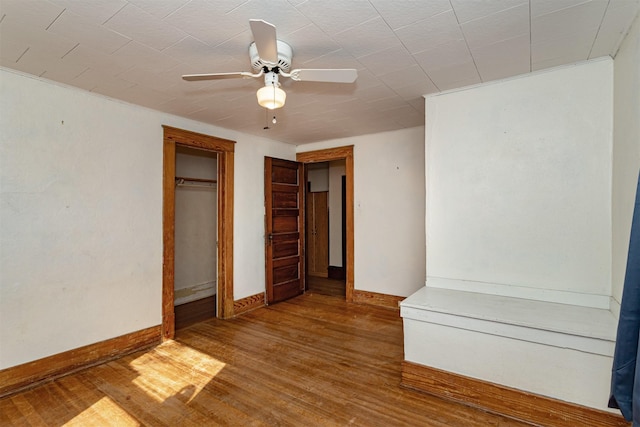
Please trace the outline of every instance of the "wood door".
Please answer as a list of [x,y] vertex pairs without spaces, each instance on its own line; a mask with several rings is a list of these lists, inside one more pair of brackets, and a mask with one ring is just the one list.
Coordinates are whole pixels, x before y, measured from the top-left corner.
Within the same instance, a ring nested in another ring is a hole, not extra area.
[[328,192],[307,192],[306,215],[307,221],[306,225],[307,247],[307,266],[309,275],[317,277],[328,277],[329,252],[328,247],[329,228],[328,225]]
[[302,164],[297,162],[265,157],[265,201],[266,237],[265,242],[267,303],[270,304],[288,299],[301,294],[304,289],[304,253],[303,199],[304,193]]

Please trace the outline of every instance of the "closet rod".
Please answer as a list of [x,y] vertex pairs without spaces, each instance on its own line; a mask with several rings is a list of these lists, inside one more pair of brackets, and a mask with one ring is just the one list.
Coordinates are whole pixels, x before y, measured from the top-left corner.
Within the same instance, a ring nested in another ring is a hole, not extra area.
[[191,184],[177,182],[176,185],[177,188],[186,187],[198,188],[205,189],[210,189],[215,190],[217,184],[209,183],[195,184],[197,183]]
[[192,178],[188,177],[184,177],[176,176],[175,178],[176,182],[180,182],[184,183],[185,181],[198,182],[213,183],[217,183],[217,180],[213,179]]

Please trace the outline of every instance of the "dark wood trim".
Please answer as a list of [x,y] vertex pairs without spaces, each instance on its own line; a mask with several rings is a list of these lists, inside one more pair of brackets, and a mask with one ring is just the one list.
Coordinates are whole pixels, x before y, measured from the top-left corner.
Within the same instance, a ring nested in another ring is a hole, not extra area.
[[342,279],[346,278],[344,267],[347,263],[346,256],[347,250],[346,246],[347,236],[346,230],[347,228],[346,207],[347,203],[346,196],[346,174],[341,177],[341,241],[341,250],[342,252],[341,263],[343,271],[342,273],[343,275]]
[[631,426],[620,415],[547,397],[469,377],[410,362],[403,360],[401,386],[434,395],[441,398],[534,424],[559,427],[590,426],[609,427],[627,427]]
[[345,267],[329,266],[328,269],[328,277],[329,279],[338,280],[344,280],[346,276],[345,275]]
[[121,357],[127,354],[160,344],[162,333],[161,326],[159,325],[138,331],[50,356],[20,365],[0,370],[0,398],[36,386],[40,384],[107,361]]
[[234,311],[236,316],[249,311],[265,306],[265,293],[260,293],[250,296],[234,301]]
[[164,134],[163,199],[163,276],[162,299],[162,330],[164,339],[172,339],[175,335],[174,292],[175,256],[175,159],[176,145],[186,146],[216,152],[218,160],[217,192],[218,196],[218,253],[217,257],[218,273],[217,306],[216,315],[220,318],[233,318],[233,227],[234,159],[235,142],[224,139],[163,125]]
[[345,159],[346,187],[346,263],[344,267],[346,268],[346,301],[353,302],[354,280],[354,162],[353,145],[299,153],[296,154],[296,160],[305,164]]
[[235,141],[225,139],[191,131],[163,125],[164,133],[164,138],[184,146],[219,152],[234,152],[235,148]]
[[218,305],[217,316],[223,319],[234,317],[233,290],[234,283],[233,268],[233,248],[234,236],[233,232],[234,222],[234,151],[219,152],[218,169],[218,271],[218,296],[217,301]]
[[176,144],[172,141],[168,139],[165,130],[165,139],[163,147],[163,258],[162,312],[162,336],[167,339],[172,339],[175,334],[174,296],[175,262],[175,170]]
[[363,304],[373,305],[382,307],[391,308],[399,311],[399,303],[405,299],[406,297],[385,294],[367,291],[359,290],[353,290],[353,302]]

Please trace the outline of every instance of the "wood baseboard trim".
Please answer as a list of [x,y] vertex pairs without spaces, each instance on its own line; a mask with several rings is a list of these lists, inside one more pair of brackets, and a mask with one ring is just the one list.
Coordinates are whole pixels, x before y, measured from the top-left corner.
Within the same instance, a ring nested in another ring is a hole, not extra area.
[[86,368],[97,365],[122,356],[160,344],[162,337],[162,326],[158,325],[135,332],[57,354],[23,364],[0,370],[0,398],[7,396]]
[[346,277],[345,267],[330,266],[328,268],[328,277],[329,279],[340,280],[344,280]]
[[261,307],[265,306],[265,293],[260,293],[250,296],[234,301],[234,312],[235,316]]
[[353,290],[353,302],[355,303],[373,305],[388,308],[394,309],[399,311],[399,303],[407,297],[402,297],[398,296],[379,293],[367,291],[357,290]]
[[620,415],[559,400],[465,376],[410,362],[404,361],[402,365],[402,373],[401,386],[433,395],[444,399],[453,401],[536,425],[544,425],[560,427],[587,426],[616,427],[627,427],[631,426]]

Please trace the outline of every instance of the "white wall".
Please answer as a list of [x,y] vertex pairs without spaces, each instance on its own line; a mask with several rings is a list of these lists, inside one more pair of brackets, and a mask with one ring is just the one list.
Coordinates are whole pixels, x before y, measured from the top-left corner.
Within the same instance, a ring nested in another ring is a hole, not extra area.
[[235,154],[234,249],[234,295],[236,299],[264,291],[264,155],[295,159],[295,146],[235,132],[116,101],[101,96],[0,68],[0,358],[0,369],[5,368],[156,325],[161,324],[162,258],[162,145],[164,124],[237,141]]
[[354,201],[355,205],[354,220],[354,269],[355,289],[401,296],[408,296],[424,285],[425,275],[424,206],[425,195],[424,182],[424,128],[419,127],[402,130],[320,142],[298,146],[298,151],[303,152],[342,146],[354,145]]
[[634,198],[640,165],[640,20],[636,18],[635,22],[617,54],[614,63],[614,105],[613,174],[612,215],[613,225],[612,256],[613,266],[612,275],[613,297],[620,303],[625,275]]
[[307,169],[307,181],[310,187],[311,192],[329,192],[329,167],[327,163],[317,163],[315,164],[311,164]]
[[468,290],[483,291],[491,288],[492,292],[504,285],[533,289],[601,295],[608,300],[611,290],[611,216],[612,84],[613,62],[608,58],[429,97],[426,101],[427,227],[427,286],[431,280],[460,284]]
[[[216,295],[217,266],[217,185],[208,183],[186,182],[186,185],[176,185],[175,194],[175,237],[174,304],[178,305]],[[189,148],[177,147],[176,154],[176,177],[217,180],[217,159],[214,153]]]

